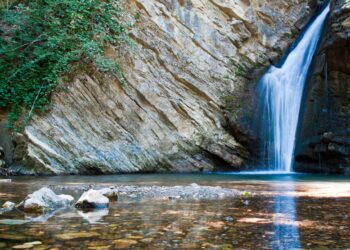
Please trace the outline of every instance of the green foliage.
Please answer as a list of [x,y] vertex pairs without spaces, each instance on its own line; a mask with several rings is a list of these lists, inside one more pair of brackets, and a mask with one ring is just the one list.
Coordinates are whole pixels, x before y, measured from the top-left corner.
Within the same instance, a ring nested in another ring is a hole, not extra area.
[[243,67],[239,65],[236,69],[234,73],[235,75],[235,77],[241,77],[245,75],[245,71],[244,67]]
[[117,63],[105,55],[105,49],[109,46],[119,47],[124,43],[130,43],[127,32],[128,25],[124,22],[123,13],[119,0],[27,0],[13,5],[9,8],[3,8],[0,13],[0,108],[10,109],[9,120],[9,125],[12,129],[15,122],[19,123],[19,119],[23,114],[24,109],[30,113],[23,119],[22,123],[27,121],[35,110],[43,110],[48,103],[52,92],[56,89],[63,77],[87,64],[94,65],[99,71],[113,75],[123,82],[123,76]]

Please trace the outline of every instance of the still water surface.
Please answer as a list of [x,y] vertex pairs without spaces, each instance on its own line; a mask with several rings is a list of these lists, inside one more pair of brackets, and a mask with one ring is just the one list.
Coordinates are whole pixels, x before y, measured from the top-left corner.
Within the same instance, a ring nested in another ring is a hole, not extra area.
[[[133,185],[162,185],[167,186],[192,184],[227,187],[249,192],[245,197],[206,201],[173,201],[169,200],[157,201],[120,201],[112,203],[108,209],[84,213],[73,208],[57,211],[55,213],[38,216],[24,214],[18,211],[0,215],[0,248],[4,249],[32,247],[31,249],[183,249],[330,249],[350,249],[350,177],[294,174],[221,174],[163,174],[135,175],[44,177],[15,177],[11,183],[0,183],[0,204],[8,200],[19,202],[28,194],[44,186],[51,185],[76,185],[85,184],[114,185],[118,184]],[[77,198],[81,195],[81,191],[63,191]],[[30,245],[24,243],[40,241]]]

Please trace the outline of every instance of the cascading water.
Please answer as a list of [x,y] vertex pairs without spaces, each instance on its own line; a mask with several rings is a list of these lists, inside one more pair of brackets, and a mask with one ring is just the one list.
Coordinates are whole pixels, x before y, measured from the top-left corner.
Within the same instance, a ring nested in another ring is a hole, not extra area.
[[300,110],[304,87],[308,71],[312,61],[313,56],[316,51],[318,43],[322,33],[323,25],[330,10],[329,3],[315,20],[311,23],[292,51],[288,55],[281,67],[271,66],[267,72],[260,81],[259,86],[259,94],[261,99],[262,117],[260,117],[262,126],[261,133],[263,133],[265,157],[270,170],[285,172],[291,172],[293,167],[293,159],[296,134]]

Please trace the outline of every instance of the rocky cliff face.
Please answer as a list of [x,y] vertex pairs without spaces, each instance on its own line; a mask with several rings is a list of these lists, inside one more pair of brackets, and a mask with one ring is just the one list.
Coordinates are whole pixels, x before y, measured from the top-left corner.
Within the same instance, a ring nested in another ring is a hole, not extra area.
[[300,136],[296,154],[296,166],[297,170],[317,172],[327,172],[331,173],[350,174],[350,63],[350,0],[338,0],[333,2],[331,15],[317,56],[314,65],[310,78],[309,85],[305,100],[305,108],[300,127]]
[[50,111],[43,115],[36,115],[22,133],[14,136],[14,149],[7,147],[6,153],[14,161],[11,170],[28,174],[70,174],[160,171],[188,171],[213,170],[223,167],[234,169],[240,168],[250,159],[249,138],[245,130],[249,115],[254,111],[242,106],[243,101],[250,98],[254,80],[265,69],[268,64],[281,56],[307,22],[316,6],[316,1],[258,0],[130,0],[127,7],[133,13],[139,13],[141,18],[131,34],[137,45],[132,49],[127,48],[123,58],[118,58],[112,47],[107,53],[121,62],[126,81],[124,85],[91,69],[80,75],[72,82],[67,85],[67,91],[60,91],[53,96]]

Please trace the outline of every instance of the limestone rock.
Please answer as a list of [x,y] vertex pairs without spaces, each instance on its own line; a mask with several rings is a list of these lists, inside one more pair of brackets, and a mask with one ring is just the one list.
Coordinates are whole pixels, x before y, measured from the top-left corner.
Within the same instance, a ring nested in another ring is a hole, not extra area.
[[[242,167],[251,157],[249,148],[245,143],[250,141],[246,126],[249,122],[249,114],[255,112],[242,102],[254,99],[252,81],[264,71],[271,61],[276,61],[293,41],[299,32],[299,28],[303,28],[316,8],[316,0],[295,1],[285,0],[244,0],[230,1],[212,0],[208,1],[134,0],[125,2],[131,14],[140,13],[140,24],[136,24],[131,35],[135,42],[135,49],[127,48],[119,61],[127,83],[123,85],[113,77],[90,70],[75,77],[74,81],[66,84],[66,91],[59,91],[53,95],[50,111],[44,115],[35,115],[22,134],[16,137],[13,171],[25,174],[102,174],[134,172],[173,171],[188,172],[219,169],[223,167],[234,170]],[[105,52],[112,58],[119,58],[113,47]]]
[[102,195],[99,191],[91,189],[82,194],[82,195],[77,202],[76,201],[75,207],[83,209],[103,209],[108,207],[109,205],[109,200],[106,196]]
[[72,196],[66,195],[57,195],[50,189],[46,187],[44,187],[27,196],[24,200],[20,205],[21,208],[23,206],[24,211],[29,212],[44,212],[57,209],[57,208],[66,207],[71,205],[74,199]]

